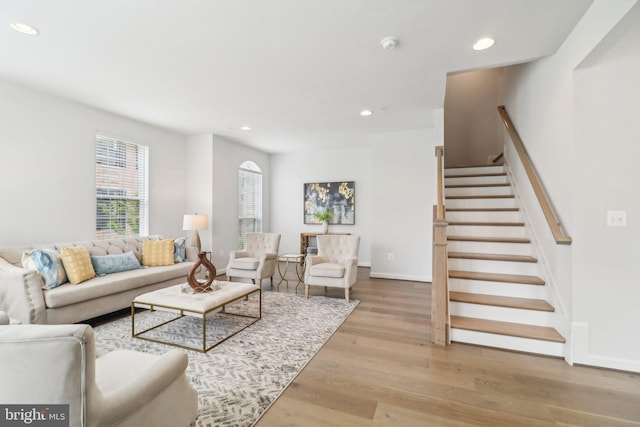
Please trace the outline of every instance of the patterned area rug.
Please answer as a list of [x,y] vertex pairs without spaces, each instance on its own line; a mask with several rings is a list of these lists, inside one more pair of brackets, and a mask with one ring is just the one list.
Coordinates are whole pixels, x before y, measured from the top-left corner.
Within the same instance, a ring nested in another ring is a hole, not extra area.
[[[198,391],[199,403],[198,427],[237,426],[252,426],[358,305],[359,301],[353,301],[348,304],[342,299],[315,296],[307,300],[301,295],[264,291],[262,298],[262,319],[222,343],[205,354],[193,351],[187,351],[189,358],[187,374],[191,382]],[[124,317],[95,328],[97,352],[99,356],[116,349],[129,349],[157,354],[161,354],[175,347],[131,337],[131,317]],[[168,341],[185,343],[197,346],[200,341],[201,321],[195,318],[186,317],[152,331],[156,336]],[[248,319],[232,316],[214,315],[207,319],[208,342],[242,327]],[[143,311],[136,314],[136,332],[146,325],[158,324],[170,314],[162,312]],[[234,304],[234,311],[250,314],[256,313],[258,297],[254,295],[249,300]]]

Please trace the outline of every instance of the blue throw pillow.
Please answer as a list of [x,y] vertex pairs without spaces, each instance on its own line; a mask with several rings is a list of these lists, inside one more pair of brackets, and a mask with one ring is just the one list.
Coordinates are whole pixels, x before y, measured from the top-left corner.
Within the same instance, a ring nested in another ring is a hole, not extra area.
[[187,237],[182,237],[180,238],[174,239],[174,263],[177,263],[186,261],[186,241]]
[[136,269],[140,269],[141,267],[133,251],[130,251],[122,254],[101,256],[91,256],[91,261],[97,276],[103,276],[107,274],[131,270]]
[[32,249],[24,252],[22,256],[22,264],[24,268],[39,271],[43,284],[42,289],[52,289],[68,281],[61,259],[60,255],[55,249]]

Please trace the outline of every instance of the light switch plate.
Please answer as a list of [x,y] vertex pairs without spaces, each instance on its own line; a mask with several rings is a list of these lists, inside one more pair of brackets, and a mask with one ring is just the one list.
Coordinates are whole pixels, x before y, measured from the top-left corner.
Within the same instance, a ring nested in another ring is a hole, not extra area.
[[607,211],[607,227],[626,227],[626,211]]

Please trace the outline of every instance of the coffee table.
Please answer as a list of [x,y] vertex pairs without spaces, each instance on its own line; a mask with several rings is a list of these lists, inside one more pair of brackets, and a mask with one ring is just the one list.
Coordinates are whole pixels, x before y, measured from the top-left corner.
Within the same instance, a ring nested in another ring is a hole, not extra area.
[[[180,284],[146,293],[138,296],[131,302],[132,337],[171,345],[191,350],[199,351],[204,353],[236,334],[257,321],[261,318],[262,298],[261,287],[251,283],[220,281],[220,289],[211,292],[199,293],[191,293],[191,288],[186,284]],[[182,318],[186,316],[192,316],[202,319],[202,347],[198,348],[153,338],[142,336],[142,334]],[[226,337],[207,347],[207,315],[217,312],[235,316],[246,317],[254,320]],[[175,313],[176,317],[141,331],[135,332],[135,308],[145,308],[151,310],[165,311]],[[226,312],[226,306],[257,292],[259,294],[258,303],[258,316],[235,313]]]

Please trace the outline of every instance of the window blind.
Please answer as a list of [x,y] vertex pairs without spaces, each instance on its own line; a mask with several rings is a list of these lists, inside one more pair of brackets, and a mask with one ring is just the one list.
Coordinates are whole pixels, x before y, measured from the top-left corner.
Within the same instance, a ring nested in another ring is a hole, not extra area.
[[245,235],[249,232],[262,232],[262,174],[260,168],[253,162],[248,161],[241,164],[239,172],[239,248],[244,250],[245,244]]
[[98,133],[96,137],[96,238],[101,239],[134,237],[148,234],[148,147]]

